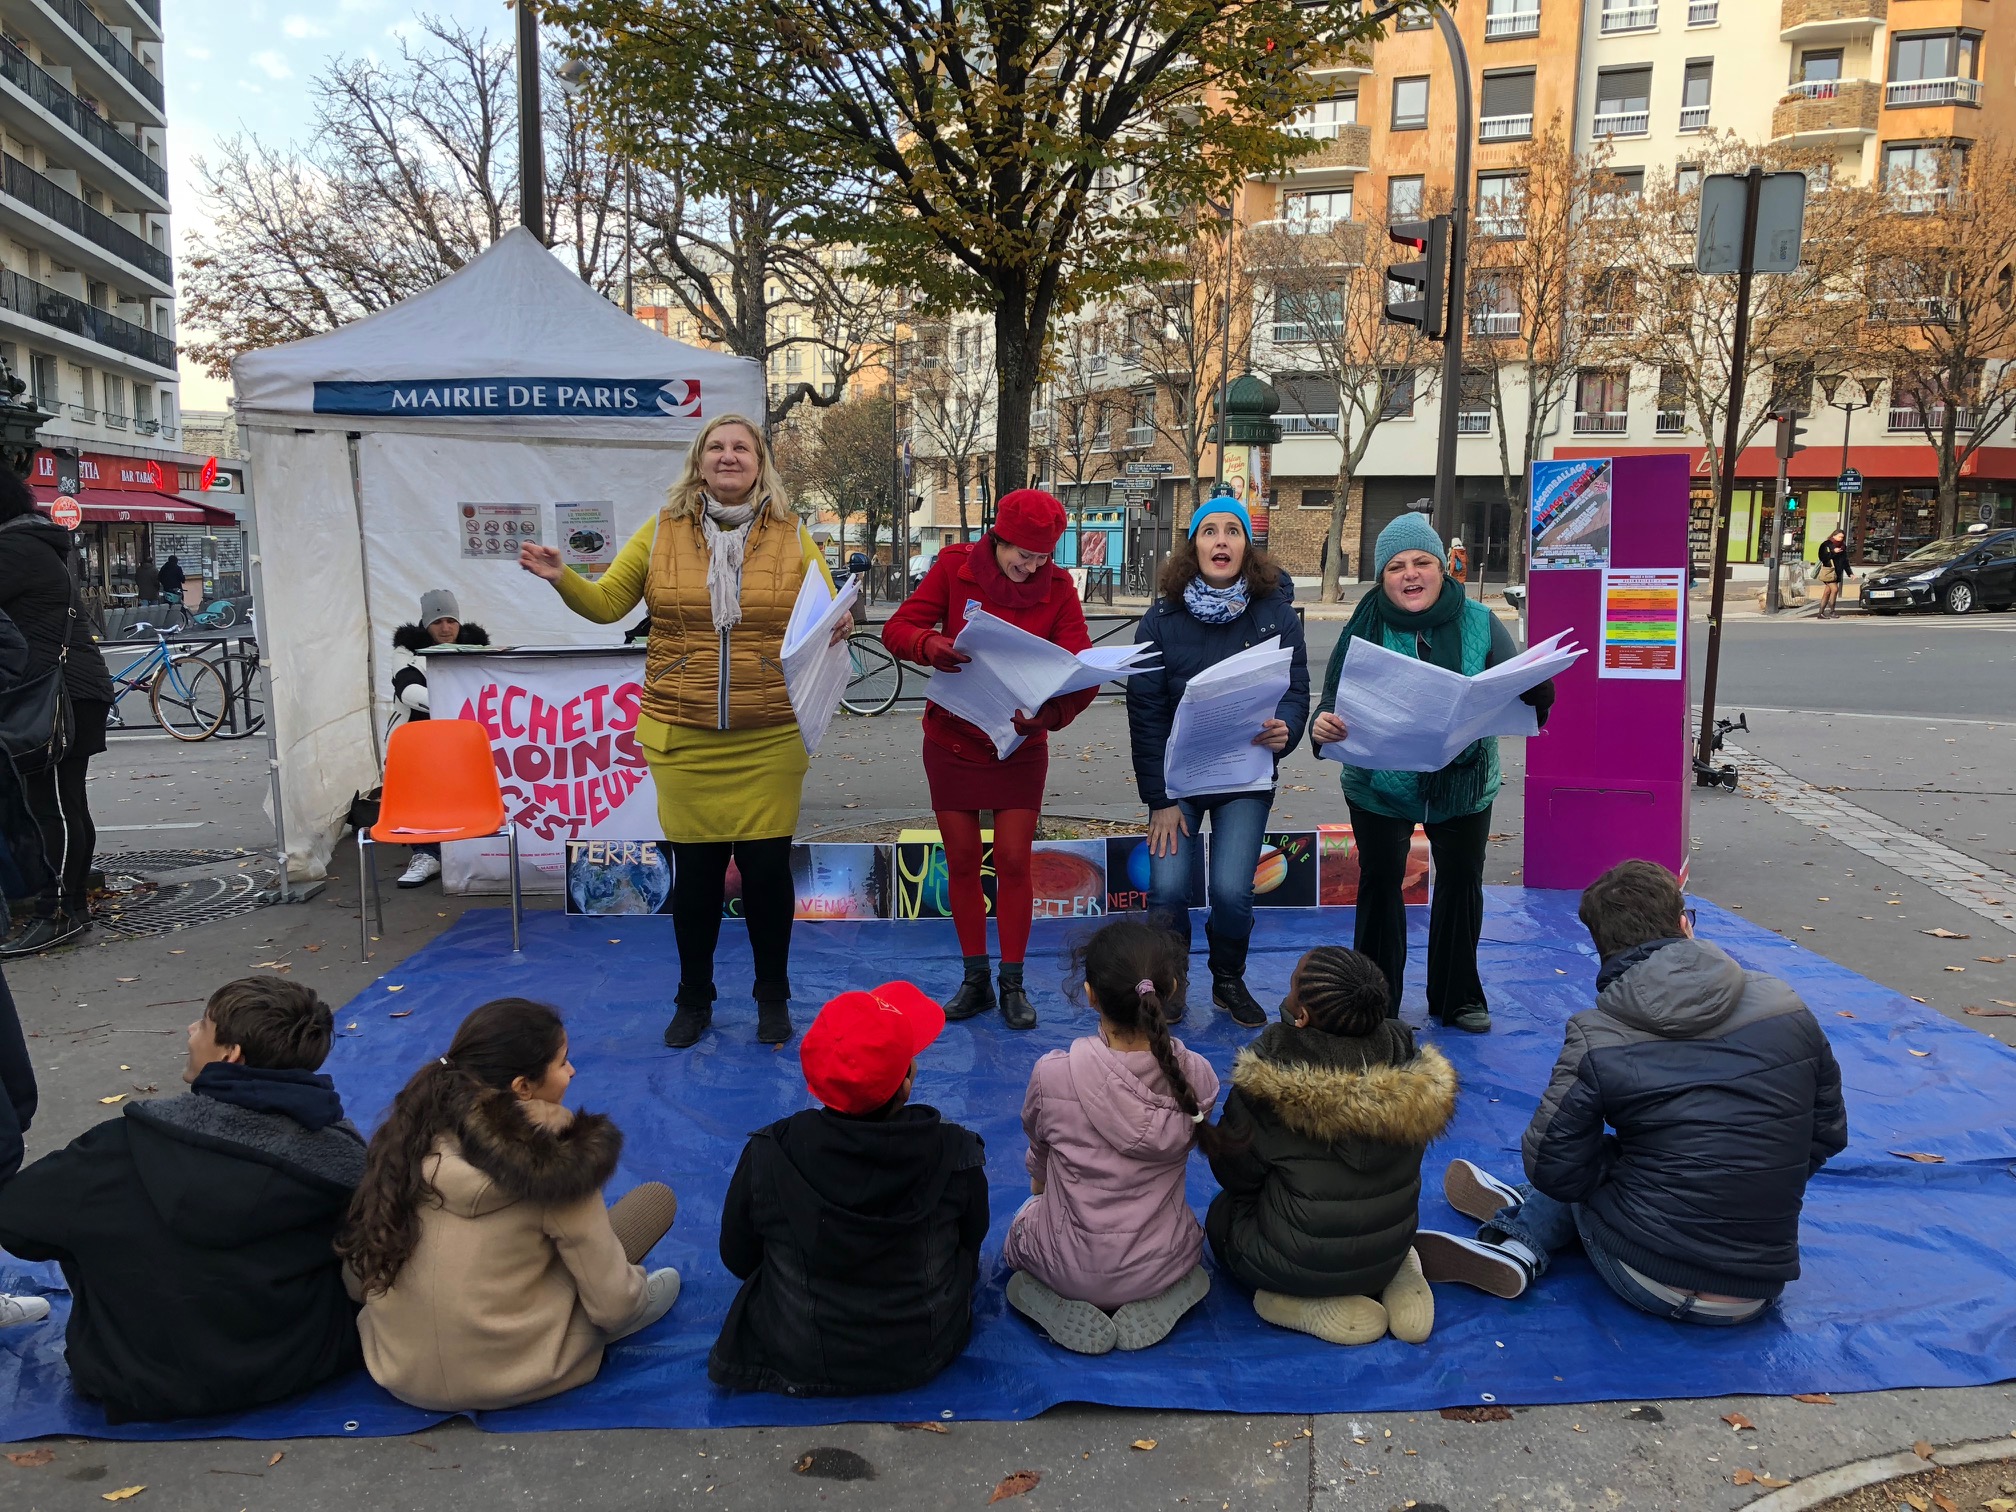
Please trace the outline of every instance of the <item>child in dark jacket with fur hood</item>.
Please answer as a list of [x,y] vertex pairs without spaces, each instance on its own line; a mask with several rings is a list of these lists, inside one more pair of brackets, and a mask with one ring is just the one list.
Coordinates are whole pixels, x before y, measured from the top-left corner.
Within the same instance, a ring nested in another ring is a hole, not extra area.
[[1237,1056],[1212,1168],[1223,1189],[1207,1211],[1206,1234],[1220,1266],[1255,1293],[1255,1309],[1266,1321],[1340,1344],[1369,1344],[1389,1332],[1407,1343],[1422,1343],[1433,1329],[1433,1297],[1414,1251],[1422,1157],[1453,1116],[1457,1086],[1453,1067],[1432,1047],[1415,1048],[1411,1027],[1388,1017],[1386,981],[1374,961],[1354,951],[1327,945],[1309,951],[1297,965],[1279,1023],[1268,1027]]

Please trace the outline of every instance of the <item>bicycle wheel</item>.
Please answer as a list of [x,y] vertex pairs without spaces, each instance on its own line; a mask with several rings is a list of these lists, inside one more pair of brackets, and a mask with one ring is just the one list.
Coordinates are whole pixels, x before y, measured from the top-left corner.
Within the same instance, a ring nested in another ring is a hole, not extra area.
[[214,737],[223,740],[240,739],[261,732],[264,726],[266,705],[263,674],[256,657],[242,652],[235,652],[219,658],[212,664],[218,669],[226,691],[227,701],[225,717]]
[[216,606],[214,623],[217,628],[230,628],[237,622],[237,606],[229,600],[220,600]]
[[150,691],[150,706],[161,727],[175,739],[190,742],[203,740],[214,734],[225,719],[227,696],[223,677],[213,664],[195,655],[174,659],[157,672]]
[[894,705],[901,692],[902,666],[874,634],[860,633],[848,638],[849,678],[842,696],[842,705],[855,715],[877,716]]

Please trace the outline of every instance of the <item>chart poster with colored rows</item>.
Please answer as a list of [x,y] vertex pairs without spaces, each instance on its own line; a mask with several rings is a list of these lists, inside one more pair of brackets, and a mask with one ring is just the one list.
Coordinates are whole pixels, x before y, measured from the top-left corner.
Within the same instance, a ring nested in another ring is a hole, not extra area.
[[1600,678],[1679,681],[1685,677],[1684,639],[1687,603],[1687,573],[1685,569],[1605,569]]

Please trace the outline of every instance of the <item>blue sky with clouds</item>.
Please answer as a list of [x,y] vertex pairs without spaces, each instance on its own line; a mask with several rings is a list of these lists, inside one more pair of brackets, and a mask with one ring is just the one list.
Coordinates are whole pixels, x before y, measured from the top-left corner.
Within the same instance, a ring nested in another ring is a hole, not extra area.
[[[499,0],[435,0],[417,8],[408,0],[326,0],[322,4],[271,3],[267,0],[166,0],[163,11],[172,199],[178,246],[188,231],[206,221],[192,165],[219,140],[246,131],[273,145],[304,139],[312,117],[308,85],[334,55],[384,55],[396,51],[396,39],[421,13],[442,15],[502,37],[510,32],[514,16]],[[182,405],[192,409],[222,409],[226,387],[185,366]]]

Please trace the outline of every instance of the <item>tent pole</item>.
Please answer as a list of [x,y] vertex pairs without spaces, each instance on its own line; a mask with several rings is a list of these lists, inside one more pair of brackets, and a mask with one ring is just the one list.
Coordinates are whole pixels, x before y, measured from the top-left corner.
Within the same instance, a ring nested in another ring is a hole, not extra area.
[[[352,485],[353,505],[357,527],[361,578],[364,594],[367,631],[372,622],[370,612],[372,598],[368,550],[363,511],[359,446],[361,432],[347,432],[346,443]],[[371,746],[375,765],[382,771],[384,755],[376,714],[377,667],[375,638],[367,638],[367,708],[370,712]]]

